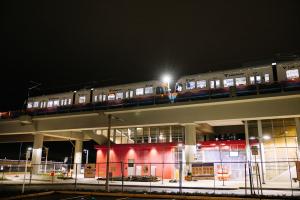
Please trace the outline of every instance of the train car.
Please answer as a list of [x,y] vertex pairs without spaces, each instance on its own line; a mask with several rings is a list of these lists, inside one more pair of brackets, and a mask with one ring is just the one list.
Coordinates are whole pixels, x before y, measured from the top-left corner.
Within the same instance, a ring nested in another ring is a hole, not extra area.
[[98,88],[82,89],[75,91],[63,93],[52,94],[33,97],[29,97],[27,104],[27,112],[34,114],[40,114],[58,112],[72,111],[81,110],[87,110],[101,108],[111,107],[124,106],[145,105],[159,103],[164,103],[169,102],[166,85],[159,81],[148,81],[146,82],[134,83],[121,85]]
[[64,93],[51,94],[45,95],[32,97],[28,98],[27,103],[27,112],[34,114],[38,114],[56,112],[66,109],[70,108],[72,106],[73,102],[73,92],[66,92]]
[[99,106],[118,106],[120,105],[125,106],[142,105],[158,103],[165,103],[168,99],[166,93],[167,89],[165,85],[159,81],[155,80],[151,81],[135,83],[120,85],[101,88],[95,88],[93,91],[93,95],[92,102]]
[[283,89],[287,91],[292,90],[299,90],[300,88],[300,60],[294,60],[296,61],[281,62],[277,64],[278,63],[274,63],[274,65],[276,65],[277,70],[277,74],[278,82],[280,82],[283,87]]
[[[212,98],[224,97],[254,94],[257,90],[257,85],[270,85],[273,81],[273,74],[272,67],[267,65],[260,65],[262,66],[248,67],[237,69],[214,72],[185,76],[179,79],[176,83],[175,87],[175,91],[177,95],[176,101],[183,101],[187,99],[191,99]],[[262,88],[262,91],[266,91],[271,88]]]

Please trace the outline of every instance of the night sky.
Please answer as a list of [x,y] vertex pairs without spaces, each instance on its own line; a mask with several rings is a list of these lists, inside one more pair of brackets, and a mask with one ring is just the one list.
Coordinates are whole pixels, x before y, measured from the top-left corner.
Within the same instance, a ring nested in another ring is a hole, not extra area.
[[108,85],[156,79],[160,79],[162,73],[169,72],[176,78],[190,74],[238,67],[243,63],[263,59],[269,59],[280,53],[287,53],[300,54],[300,22],[299,1],[228,1],[165,1],[80,1],[80,3],[73,1],[11,1],[1,2],[1,85],[0,111],[20,109],[27,95],[27,89],[30,85],[29,80],[42,83],[42,88],[58,88],[64,86],[78,86],[78,84],[94,81],[102,85]]

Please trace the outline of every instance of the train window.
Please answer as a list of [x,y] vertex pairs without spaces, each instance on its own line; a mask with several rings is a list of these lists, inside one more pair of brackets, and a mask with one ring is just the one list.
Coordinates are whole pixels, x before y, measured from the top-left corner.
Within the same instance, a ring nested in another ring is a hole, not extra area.
[[86,99],[86,97],[84,96],[80,96],[79,99],[79,103],[85,103]]
[[59,101],[60,100],[57,99],[53,100],[53,106],[59,106]]
[[97,102],[98,100],[98,96],[96,96],[98,95],[94,96],[94,102]]
[[197,81],[197,88],[205,88],[206,86],[206,80],[199,80],[201,81]]
[[48,109],[49,107],[53,107],[53,101],[51,100],[49,100],[47,104]]
[[248,84],[246,82],[246,77],[240,77],[235,79],[236,81],[236,86],[244,85]]
[[294,69],[290,70],[287,70],[286,73],[287,79],[292,79],[299,78],[299,73],[298,69]]
[[220,86],[220,80],[215,80],[216,89],[217,88],[221,87]]
[[37,101],[36,100],[33,104],[33,107],[36,108],[39,106],[39,102]]
[[137,96],[145,94],[144,93],[144,88],[137,88],[136,90],[136,94]]
[[40,104],[40,108],[45,108],[46,106],[46,102],[44,101],[43,100]]
[[27,107],[28,108],[32,108],[33,107],[33,103],[32,102],[28,102]]
[[146,87],[145,90],[145,94],[152,94],[153,92],[153,87]]
[[255,84],[255,77],[254,76],[250,76],[250,84]]
[[256,78],[256,83],[261,83],[261,76],[257,75]]
[[125,94],[125,98],[129,98],[129,91],[126,91]]
[[227,87],[234,86],[234,80],[232,79],[224,79],[223,81],[224,87]]
[[115,100],[115,94],[109,94],[108,97],[108,101],[113,100]]
[[177,92],[181,92],[182,90],[182,84],[176,84],[176,90]]
[[119,99],[123,99],[123,92],[118,92],[120,93],[116,93],[116,99],[119,100]]
[[129,97],[132,98],[133,96],[133,91],[131,90],[129,94]]
[[212,79],[212,81],[210,81],[210,87],[211,89],[215,88],[215,83]]
[[189,81],[191,82],[186,82],[186,89],[194,89],[195,87],[195,82],[193,81]]
[[70,98],[68,104],[71,105],[72,100]]
[[266,74],[264,75],[265,83],[268,83],[270,80],[269,74]]
[[102,101],[106,101],[106,95],[104,93],[102,96]]

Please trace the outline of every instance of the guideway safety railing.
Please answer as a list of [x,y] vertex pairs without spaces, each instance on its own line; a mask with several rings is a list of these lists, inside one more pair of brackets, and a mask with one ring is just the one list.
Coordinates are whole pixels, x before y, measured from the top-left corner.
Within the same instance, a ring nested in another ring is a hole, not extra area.
[[[49,188],[53,184],[64,184],[63,189],[67,188],[76,190],[81,188],[89,188],[99,190],[105,190],[105,185],[108,180],[109,191],[135,191],[151,193],[152,192],[166,192],[183,193],[187,192],[196,193],[219,194],[246,195],[258,195],[256,196],[275,194],[278,190],[277,195],[294,196],[300,196],[300,192],[299,161],[277,161],[261,162],[257,161],[239,162],[222,162],[195,162],[191,163],[181,162],[150,163],[146,162],[134,163],[114,162],[110,162],[109,174],[107,181],[106,173],[106,163],[72,164],[50,164],[36,165],[28,164],[26,174],[24,165],[4,165],[0,164],[0,184],[18,184],[25,189],[34,184],[48,184]],[[264,175],[264,182],[262,177]]]
[[64,113],[85,111],[100,110],[104,110],[116,108],[126,108],[131,107],[151,105],[172,103],[206,99],[227,98],[241,96],[247,96],[271,93],[279,93],[293,91],[300,91],[300,82],[275,82],[268,84],[259,84],[247,86],[238,87],[232,86],[228,88],[212,89],[202,90],[190,92],[188,91],[184,93],[178,92],[176,97],[174,94],[156,95],[152,97],[121,100],[110,101],[112,102],[107,101],[100,103],[89,103],[80,105],[62,106],[63,107],[48,108],[47,110],[21,111],[13,111],[0,113],[0,119],[4,119],[15,118],[25,114],[32,115],[40,115],[51,114]]

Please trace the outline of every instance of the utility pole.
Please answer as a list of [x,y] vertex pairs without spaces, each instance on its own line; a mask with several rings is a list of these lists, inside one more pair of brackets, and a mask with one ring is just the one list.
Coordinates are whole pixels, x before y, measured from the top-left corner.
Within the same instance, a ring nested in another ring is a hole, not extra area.
[[111,125],[111,121],[112,117],[110,113],[108,116],[108,129],[107,140],[108,138],[107,147],[107,154],[106,169],[106,180],[105,189],[108,193],[109,191],[109,165],[110,159],[109,161],[110,153],[110,139]]

